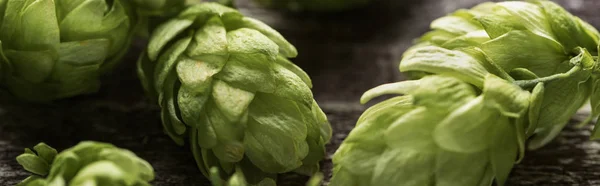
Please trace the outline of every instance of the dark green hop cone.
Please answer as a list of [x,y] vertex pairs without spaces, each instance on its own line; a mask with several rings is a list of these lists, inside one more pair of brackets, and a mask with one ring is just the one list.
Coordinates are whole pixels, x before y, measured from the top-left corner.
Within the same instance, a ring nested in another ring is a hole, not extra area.
[[200,169],[208,178],[210,168],[217,166],[224,179],[235,173],[236,167],[241,170],[250,184],[275,184],[276,174],[294,171],[309,175],[318,170],[318,162],[325,157],[325,145],[331,136],[331,129],[325,115],[314,101],[311,91],[311,81],[307,74],[286,58],[298,55],[296,49],[274,30],[261,22],[244,16],[235,10],[215,3],[203,3],[198,5],[191,6],[172,19],[157,28],[152,35],[147,51],[140,59],[138,65],[138,73],[149,95],[157,100],[162,109],[162,123],[167,133],[177,144],[183,144],[187,138]]

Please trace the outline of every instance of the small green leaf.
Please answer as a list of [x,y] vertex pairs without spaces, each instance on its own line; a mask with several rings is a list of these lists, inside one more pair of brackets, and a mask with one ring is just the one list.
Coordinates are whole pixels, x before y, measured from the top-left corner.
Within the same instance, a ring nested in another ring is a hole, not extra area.
[[284,57],[283,58],[280,54],[277,59],[276,61],[277,63],[293,73],[302,79],[303,82],[310,88],[312,88],[312,82],[308,74],[298,66],[293,63]]
[[480,181],[489,163],[488,152],[484,151],[476,153],[461,153],[451,152],[439,149],[435,161],[435,182],[436,185],[456,185],[458,186],[477,185]]
[[497,185],[503,185],[507,179],[512,168],[518,156],[518,145],[516,133],[514,126],[505,120],[502,122],[498,122],[494,123],[494,132],[491,136],[493,139],[493,145],[491,146],[490,155],[491,164],[495,174],[496,180]]
[[437,30],[443,30],[454,34],[463,35],[477,30],[481,30],[482,28],[480,24],[471,20],[470,18],[457,15],[450,15],[452,16],[447,16],[434,20],[431,24],[431,28]]
[[239,121],[244,113],[246,112],[249,105],[254,98],[254,93],[233,87],[226,83],[218,80],[213,83],[212,93],[212,97],[215,103],[215,104],[230,121]]
[[528,124],[526,132],[527,136],[529,136],[533,135],[538,125],[540,113],[541,112],[545,91],[544,84],[542,83],[538,83],[531,92],[531,95],[529,101],[529,105],[530,105],[528,113]]
[[37,152],[38,156],[42,158],[46,162],[50,165],[51,165],[58,152],[57,151],[57,150],[51,147],[44,143],[39,143],[38,145],[34,146],[34,150]]
[[245,28],[241,28],[227,33],[227,40],[229,44],[229,48],[228,48],[230,55],[235,56],[241,59],[245,59],[242,61],[265,62],[274,62],[277,57],[279,52],[279,48],[277,44],[267,37],[258,31],[250,29]]
[[227,55],[228,53],[227,33],[223,24],[218,16],[212,16],[201,28],[196,31],[192,41],[186,51],[186,54],[191,57],[194,58],[201,55]]
[[398,183],[402,183],[408,186],[429,185],[433,184],[435,168],[435,153],[428,153],[413,149],[387,149],[381,156],[379,159],[369,185],[397,185]]
[[433,137],[438,145],[442,148],[450,151],[457,152],[471,153],[484,150],[490,147],[491,140],[488,137],[493,130],[489,123],[495,123],[502,124],[498,121],[506,120],[506,118],[502,117],[492,109],[485,107],[485,103],[483,97],[480,96],[452,112],[442,121],[438,125],[433,132]]
[[481,87],[484,78],[488,73],[486,69],[482,66],[478,60],[463,52],[450,50],[434,46],[426,46],[409,50],[404,55],[404,57],[400,63],[400,72],[413,71],[422,71],[426,72],[452,76]]
[[270,94],[258,93],[249,108],[249,115],[248,124],[244,140],[247,151],[247,155],[252,162],[258,167],[266,172],[273,173],[278,173],[290,171],[299,167],[302,165],[301,160],[305,157],[299,157],[299,154],[304,154],[296,144],[300,142],[304,142],[307,136],[307,127],[301,115],[297,104],[292,101]]
[[[527,31],[511,31],[506,34],[483,44],[482,49],[489,57],[506,71],[510,72],[512,69],[519,68],[525,68],[533,72],[540,77],[548,76],[558,72],[556,71],[561,63],[567,60],[567,56],[563,52],[564,50],[562,46],[552,41],[534,34],[534,33]],[[531,51],[529,52],[522,52],[524,51]]]
[[240,27],[253,29],[259,31],[279,46],[279,50],[280,54],[286,57],[290,58],[297,57],[298,53],[295,47],[290,43],[279,33],[275,30],[264,23],[255,19],[247,17],[243,17],[241,21]]
[[[148,44],[147,52],[148,56],[151,61],[156,61],[164,47],[166,47],[167,43],[173,40],[177,35],[181,33],[190,26],[193,22],[192,20],[180,19],[173,19],[159,26],[158,26],[152,34],[151,39]],[[165,51],[166,55],[167,54],[175,53],[172,51]],[[184,39],[178,42],[180,46],[185,39]],[[175,55],[179,57],[179,54]],[[176,51],[183,50],[180,49]],[[178,44],[173,45],[177,46]],[[187,44],[185,44],[187,48]]]
[[26,170],[35,174],[39,175],[44,176],[48,174],[50,169],[49,163],[44,160],[44,159],[32,154],[27,153],[19,155],[16,159],[18,163]]

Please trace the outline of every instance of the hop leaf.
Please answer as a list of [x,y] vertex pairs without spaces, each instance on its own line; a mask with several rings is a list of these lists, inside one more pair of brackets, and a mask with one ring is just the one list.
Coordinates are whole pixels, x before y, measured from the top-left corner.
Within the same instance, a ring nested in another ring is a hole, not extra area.
[[23,154],[17,157],[17,161],[27,170],[35,174],[24,180],[18,184],[23,186],[54,185],[59,186],[76,185],[148,185],[154,178],[154,172],[150,164],[129,151],[124,149],[120,149],[110,144],[88,141],[79,143],[79,144],[58,154],[56,150],[43,143],[38,144],[34,148],[37,154],[29,149]]
[[176,17],[159,26],[152,35],[146,52],[138,62],[138,73],[149,95],[157,100],[162,109],[162,122],[166,132],[177,144],[183,144],[185,139],[189,138],[190,145],[199,166],[205,176],[209,177],[215,168],[223,174],[223,179],[234,175],[237,166],[243,171],[243,175],[249,184],[268,183],[275,183],[276,174],[294,171],[311,175],[317,170],[319,161],[325,157],[324,145],[330,139],[331,129],[325,115],[314,101],[311,90],[311,81],[307,74],[286,58],[297,56],[297,50],[277,32],[260,21],[245,17],[235,10],[215,3],[203,3],[186,8]]

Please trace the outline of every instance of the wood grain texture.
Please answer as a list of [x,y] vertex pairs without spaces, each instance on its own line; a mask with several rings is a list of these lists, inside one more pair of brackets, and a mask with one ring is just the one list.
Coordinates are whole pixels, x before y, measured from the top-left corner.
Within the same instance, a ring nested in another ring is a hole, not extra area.
[[[300,54],[294,61],[306,70],[313,78],[315,97],[329,117],[335,133],[328,147],[329,155],[333,154],[366,106],[358,105],[358,99],[363,92],[378,85],[404,79],[396,68],[403,52],[411,44],[413,39],[426,32],[431,21],[459,8],[468,8],[484,0],[379,0],[365,8],[339,13],[300,13],[282,12],[260,8],[248,0],[241,0],[236,4],[244,14],[260,19],[277,29],[297,47]],[[108,142],[133,151],[153,165],[157,174],[155,185],[210,185],[196,167],[193,157],[187,147],[178,147],[162,132],[158,108],[145,98],[136,76],[134,67],[137,56],[143,47],[143,42],[137,42],[117,70],[105,77],[102,90],[96,94],[77,97],[43,105],[22,103],[11,99],[6,93],[0,94],[0,185],[14,185],[29,175],[16,163],[15,158],[26,148],[43,141],[59,149],[64,149],[84,140],[94,140]],[[600,185],[600,143],[588,140],[591,127],[577,128],[570,124],[551,144],[539,150],[527,152],[525,159],[512,172],[508,185]],[[556,0],[574,14],[589,22],[596,27],[600,27],[600,0]],[[306,177],[291,174],[282,176],[279,185],[303,185]],[[329,158],[323,162],[322,170],[329,176],[332,165]]]

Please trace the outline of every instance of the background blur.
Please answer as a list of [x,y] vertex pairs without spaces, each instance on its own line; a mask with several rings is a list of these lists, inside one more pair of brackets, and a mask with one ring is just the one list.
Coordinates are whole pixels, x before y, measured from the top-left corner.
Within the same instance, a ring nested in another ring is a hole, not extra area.
[[[356,120],[366,107],[357,102],[363,92],[380,84],[402,80],[403,76],[398,71],[398,64],[405,49],[411,45],[413,40],[428,30],[429,24],[434,19],[461,8],[469,8],[485,0],[376,0],[366,7],[344,12],[328,13],[287,12],[283,10],[265,9],[248,0],[238,0],[236,4],[242,13],[265,22],[281,32],[299,50],[299,56],[292,60],[306,70],[313,80],[315,97],[328,115],[335,133],[328,150],[330,156],[352,128]],[[144,42],[140,40],[131,50],[117,71],[106,76],[101,93],[64,100],[46,105],[25,104],[7,98],[5,93],[0,93],[0,185],[14,185],[29,175],[16,163],[15,158],[26,147],[31,147],[41,141],[61,150],[71,146],[83,140],[105,141],[133,151],[153,165],[157,175],[154,185],[210,185],[198,170],[187,146],[181,147],[175,145],[162,131],[159,115],[159,108],[145,98],[135,72],[135,62]],[[600,185],[600,143],[588,140],[591,127],[577,128],[571,125],[551,144],[534,152],[528,152],[524,161],[513,170],[508,185]],[[572,13],[600,29],[600,0],[555,0]],[[286,174],[279,185],[304,185],[306,177]],[[331,162],[328,158],[322,167],[326,177],[330,176]]]

